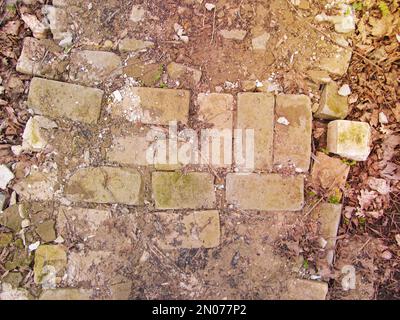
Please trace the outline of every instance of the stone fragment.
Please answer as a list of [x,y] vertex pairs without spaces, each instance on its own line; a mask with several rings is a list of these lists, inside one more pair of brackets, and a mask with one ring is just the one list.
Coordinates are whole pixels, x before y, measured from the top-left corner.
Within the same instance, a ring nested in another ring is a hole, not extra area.
[[370,145],[371,139],[371,129],[368,123],[353,121],[337,120],[329,123],[328,128],[327,148],[329,152],[337,154],[343,157],[357,161],[366,161],[371,151]]
[[122,279],[117,278],[116,280],[118,279],[118,282],[112,285],[111,285],[110,289],[111,293],[111,300],[123,301],[128,300],[129,300],[131,294],[133,282],[123,277],[120,278]]
[[193,68],[185,66],[186,65],[175,63],[176,62],[171,62],[167,67],[167,72],[170,78],[181,83],[183,83],[187,82],[195,86],[200,82],[202,74],[202,72]]
[[348,101],[347,97],[339,95],[338,92],[339,88],[335,82],[331,82],[326,84],[322,92],[320,103],[320,107],[314,115],[316,118],[332,120],[330,119],[344,119],[348,115],[349,109]]
[[19,232],[22,228],[21,224],[22,224],[23,219],[29,218],[28,217],[28,211],[26,204],[22,203],[14,205],[13,205],[4,210],[2,214],[0,216],[0,224],[10,229],[15,232]]
[[87,168],[79,169],[69,180],[65,189],[65,194],[69,200],[74,201],[101,203],[117,203],[131,205],[140,205],[143,201],[143,193],[142,178],[140,174],[137,170],[125,168],[105,167],[98,167],[96,168]]
[[350,167],[339,159],[331,157],[322,152],[317,152],[314,164],[312,170],[311,175],[311,179],[312,185],[315,190],[322,190],[328,196],[338,195],[337,191],[343,191],[345,187],[346,181],[349,173]]
[[42,245],[35,251],[34,270],[34,280],[36,284],[41,284],[45,287],[50,288],[54,288],[57,283],[57,278],[61,277],[66,267],[67,263],[67,256],[65,247],[58,245]]
[[12,233],[0,232],[0,249],[2,249],[6,247],[12,242],[13,238],[13,237]]
[[29,28],[32,32],[33,36],[38,39],[45,39],[49,30],[48,26],[42,22],[39,21],[35,15],[25,13],[21,15],[21,18]]
[[307,172],[310,166],[311,150],[311,140],[312,122],[311,101],[307,96],[301,95],[279,95],[276,99],[276,107],[275,111],[276,117],[284,117],[289,121],[289,125],[277,124],[275,128],[274,153],[274,165],[278,167],[289,167],[293,166],[299,172]]
[[276,211],[298,211],[303,208],[304,200],[304,177],[300,176],[284,177],[277,174],[228,174],[226,180],[226,198],[228,203],[233,205],[240,209],[247,210]]
[[351,89],[349,85],[347,84],[343,84],[345,85],[342,85],[338,91],[338,94],[341,96],[346,97],[350,95],[351,93]]
[[6,189],[9,182],[14,179],[14,175],[10,169],[5,165],[0,165],[0,189]]
[[154,43],[150,41],[147,41],[130,38],[125,38],[120,41],[120,42],[118,47],[120,52],[133,52],[143,50],[149,48],[154,47]]
[[320,226],[320,234],[327,243],[324,249],[326,250],[326,257],[328,264],[332,264],[333,262],[337,235],[340,222],[342,209],[342,205],[337,204],[325,203],[321,203],[314,209],[312,215],[315,220],[319,222]]
[[7,301],[5,300],[16,301],[30,300],[31,298],[30,294],[29,294],[28,290],[20,288],[13,288],[11,284],[7,283],[2,283],[1,286],[0,297],[0,301],[2,300]]
[[62,300],[70,301],[77,300],[90,300],[91,292],[90,290],[81,289],[73,288],[58,288],[56,289],[44,290],[41,295],[40,294],[39,300],[49,300],[53,301]]
[[65,118],[90,124],[96,123],[100,115],[102,101],[103,95],[103,91],[98,89],[85,87],[77,85],[48,80],[37,78],[33,78],[31,82],[28,98],[28,106],[38,113],[51,118]]
[[232,163],[232,137],[234,100],[232,95],[228,94],[221,94],[217,93],[207,94],[202,93],[198,95],[197,103],[199,107],[198,114],[198,119],[212,126],[209,130],[202,130],[201,140],[202,163],[209,163],[216,167],[229,167]]
[[127,86],[118,91],[122,99],[118,99],[114,94],[114,101],[110,104],[108,109],[113,117],[123,117],[130,121],[139,121],[146,124],[168,125],[172,120],[186,124],[188,120],[190,96],[190,92],[185,90],[162,89]]
[[220,244],[220,225],[219,212],[211,210],[209,211],[193,211],[186,214],[182,214],[171,212],[163,212],[155,213],[160,223],[162,230],[155,238],[159,247],[165,250],[182,249],[215,248]]
[[18,288],[23,279],[21,273],[17,272],[9,272],[7,275],[2,278],[2,283],[6,283],[10,284],[13,288]]
[[247,33],[247,31],[238,29],[228,30],[224,29],[219,32],[222,37],[226,39],[233,40],[242,41],[245,37]]
[[54,200],[55,194],[59,189],[59,185],[57,175],[57,171],[46,172],[36,168],[33,168],[28,176],[20,180],[13,186],[13,190],[15,190],[19,195],[21,197],[27,200],[48,201]]
[[47,220],[37,225],[36,230],[36,232],[39,236],[43,242],[51,242],[55,240],[57,236],[56,237],[55,226],[55,221],[53,220]]
[[151,141],[148,141],[146,135],[129,135],[125,136],[117,136],[113,138],[112,144],[110,148],[107,152],[107,161],[111,162],[115,162],[121,164],[145,166],[151,165],[154,163],[148,163],[146,155],[147,151],[151,145]]
[[253,50],[258,50],[265,51],[267,47],[267,44],[270,38],[270,34],[266,32],[264,32],[264,33],[252,39],[252,46]]
[[20,73],[53,79],[60,79],[62,74],[66,69],[69,61],[64,56],[61,48],[48,39],[40,40],[30,37],[26,37],[23,42],[23,48],[15,69]]
[[308,78],[317,84],[326,84],[332,81],[331,77],[330,77],[328,72],[323,70],[308,70],[307,73]]
[[216,5],[211,3],[206,3],[205,6],[208,11],[213,11],[211,10],[215,9]]
[[146,12],[144,8],[140,5],[134,5],[132,8],[130,16],[130,21],[131,21],[135,23],[142,22],[140,21],[144,20],[145,14]]
[[309,280],[298,279],[289,280],[287,290],[284,294],[282,299],[291,300],[325,300],[328,292],[328,284],[324,282],[313,281]]
[[140,59],[136,58],[132,58],[127,61],[127,65],[125,66],[123,70],[126,75],[134,78],[138,80],[145,86],[149,87],[153,86],[160,80],[163,73],[163,65],[158,63],[153,63],[147,64],[143,63]]
[[59,42],[67,38],[71,37],[71,33],[68,30],[68,25],[69,19],[66,10],[62,8],[58,8],[50,5],[45,5],[43,8],[43,12],[46,16],[53,36],[53,39]]
[[213,176],[207,173],[195,172],[184,174],[177,172],[154,172],[152,175],[152,181],[153,197],[155,201],[155,205],[157,209],[198,209],[202,208],[206,209],[213,208],[215,204],[214,180]]
[[0,213],[4,208],[6,200],[6,195],[4,193],[0,193]]
[[[254,169],[268,171],[272,170],[272,155],[274,128],[274,111],[275,99],[272,95],[264,93],[240,93],[238,96],[238,101],[237,122],[236,129],[242,129],[242,138],[247,136],[246,130],[254,130],[254,146],[251,145],[251,139],[248,143],[246,139],[240,139],[236,135],[234,145],[235,163],[241,170],[248,166],[243,163],[251,158],[253,150],[254,152]],[[248,147],[248,151],[244,146]],[[253,168],[245,168],[248,169],[253,169]]]
[[105,81],[112,79],[112,77],[122,74],[121,63],[121,58],[114,53],[103,51],[96,51],[85,50],[81,51],[74,51],[71,55],[71,61],[69,67],[69,78],[71,81],[90,86],[96,86]]
[[[40,116],[36,116],[29,119],[26,125],[23,133],[23,137],[22,150],[25,150],[37,152],[44,150],[48,144],[44,130],[45,129],[51,129],[51,127],[44,127],[41,120],[46,118]],[[57,127],[55,122],[53,128]],[[49,122],[51,121],[47,119]]]

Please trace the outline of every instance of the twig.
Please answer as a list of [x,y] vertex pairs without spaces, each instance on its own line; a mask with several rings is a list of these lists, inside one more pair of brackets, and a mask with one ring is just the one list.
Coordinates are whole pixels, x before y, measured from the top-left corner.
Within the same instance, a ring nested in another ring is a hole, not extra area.
[[213,23],[212,36],[210,42],[210,44],[212,44],[214,40],[215,29],[216,17],[216,7],[214,7]]

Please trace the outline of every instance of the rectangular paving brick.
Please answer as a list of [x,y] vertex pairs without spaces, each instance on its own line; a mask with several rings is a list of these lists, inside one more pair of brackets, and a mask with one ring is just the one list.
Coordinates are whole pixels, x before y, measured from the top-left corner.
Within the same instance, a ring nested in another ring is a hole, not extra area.
[[310,166],[311,150],[312,115],[310,99],[306,96],[302,95],[279,95],[276,99],[276,110],[275,110],[277,122],[275,126],[274,151],[274,166],[290,167],[293,166],[300,172],[307,172]]
[[186,124],[188,120],[190,97],[190,92],[186,90],[166,89],[127,86],[118,90],[113,93],[113,102],[109,105],[108,109],[113,117],[122,117],[130,121],[135,121],[147,124],[168,125],[172,120]]
[[[237,123],[236,128],[244,130],[247,129],[254,129],[254,162],[256,170],[263,170],[270,171],[272,168],[272,163],[273,157],[272,153],[273,145],[274,121],[274,109],[275,99],[272,95],[264,93],[239,93],[238,98]],[[237,141],[236,140],[234,155],[237,156],[238,150],[236,145]],[[245,154],[245,149],[243,146],[243,157]],[[241,167],[236,161],[237,167]],[[243,130],[243,137],[245,134]]]
[[303,209],[304,199],[304,177],[300,176],[283,177],[283,176],[276,174],[228,174],[226,180],[226,196],[227,202],[241,209],[250,210],[275,211],[297,211]]
[[76,173],[72,175],[67,184],[64,191],[67,198],[72,201],[82,202],[103,203],[108,203],[112,204],[116,203],[130,205],[141,205],[143,201],[143,193],[142,178],[140,174],[137,170],[125,168],[105,167],[92,167],[88,168],[79,169]]
[[210,126],[209,130],[202,130],[201,140],[202,162],[204,164],[210,164],[216,167],[228,167],[232,165],[233,154],[232,145],[233,133],[232,135],[233,121],[233,116],[234,100],[232,95],[228,94],[223,94],[213,93],[211,94],[199,94],[198,96],[197,103],[199,108],[198,113],[198,119]]
[[193,211],[186,214],[182,214],[171,212],[164,212],[154,213],[163,230],[155,234],[156,241],[159,247],[166,250],[179,249],[208,248],[212,248],[217,247],[220,243],[220,225],[219,212],[214,210],[207,211]]
[[325,300],[328,292],[328,284],[324,282],[307,280],[301,279],[292,279],[288,281],[287,290],[283,294],[283,299],[288,300]]
[[65,118],[90,124],[96,123],[100,115],[103,95],[103,91],[98,89],[60,82],[51,80],[47,80],[39,78],[35,78],[31,81],[28,99],[28,106],[37,113],[52,118]]
[[212,175],[208,173],[194,172],[186,174],[183,174],[179,172],[154,172],[152,175],[152,182],[153,196],[156,208],[161,209],[198,209],[203,208],[208,209],[213,208],[215,204],[214,179]]

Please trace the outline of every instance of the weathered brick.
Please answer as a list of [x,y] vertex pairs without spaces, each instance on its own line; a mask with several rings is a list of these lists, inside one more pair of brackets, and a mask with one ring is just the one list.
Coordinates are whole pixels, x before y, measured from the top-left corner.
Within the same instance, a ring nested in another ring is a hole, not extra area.
[[42,292],[39,298],[39,300],[49,300],[53,301],[60,300],[66,300],[70,301],[79,300],[90,300],[90,295],[91,297],[92,292],[89,290],[74,288],[58,288],[56,289],[46,290]]
[[[264,93],[240,93],[238,96],[238,101],[237,122],[236,129],[243,129],[243,137],[245,136],[245,129],[254,129],[254,159],[255,169],[270,171],[272,168],[272,156],[274,127],[274,109],[275,99],[272,95]],[[237,157],[238,152],[237,145],[238,141],[235,141],[235,156]],[[242,167],[238,162],[236,157],[236,164],[238,167]],[[245,155],[245,149],[243,145],[243,158]],[[244,137],[243,142],[247,141]]]
[[146,157],[146,153],[151,144],[151,141],[148,141],[145,135],[129,135],[127,136],[120,136],[114,137],[111,147],[107,152],[107,161],[119,163],[119,164],[136,165],[145,166],[150,165],[153,163],[148,163]]
[[371,141],[371,129],[369,124],[364,122],[341,120],[337,120],[329,123],[328,130],[327,147],[328,151],[353,160],[360,161],[366,161],[371,151],[370,145]]
[[56,45],[53,41],[46,39],[41,40],[29,37],[26,37],[23,42],[23,49],[16,65],[16,70],[21,73],[53,79],[57,79],[61,77],[61,74],[65,71],[68,64],[68,60],[62,58],[63,48]]
[[[55,272],[54,276],[61,277],[62,277],[67,263],[67,258],[66,249],[64,246],[56,245],[42,245],[38,247],[35,253],[34,270],[34,280],[36,284],[41,284],[47,282],[46,280],[52,281],[51,279],[47,279],[46,275],[47,275],[51,272]],[[52,283],[46,283],[49,285]]]
[[[311,101],[307,96],[301,95],[279,95],[276,100],[276,117],[278,120],[275,126],[274,155],[274,165],[284,167],[294,166],[298,171],[307,172],[310,166],[311,150],[312,117],[311,106]],[[288,124],[279,123],[279,118],[288,120]]]
[[336,195],[344,189],[348,174],[349,174],[350,167],[341,161],[341,159],[330,157],[322,152],[317,152],[313,167],[312,166],[311,180],[313,188],[317,191],[323,191],[327,196]]
[[325,300],[328,292],[328,284],[324,282],[315,281],[299,279],[292,279],[294,280],[289,280],[287,290],[284,294],[282,298],[288,300]]
[[119,48],[118,46],[120,52],[132,52],[142,50],[153,47],[154,43],[150,41],[147,41],[130,38],[125,38],[120,41],[119,46]]
[[117,203],[131,205],[140,205],[143,201],[142,196],[143,189],[141,176],[137,170],[125,168],[103,167],[98,167],[94,168],[87,168],[79,169],[75,174],[71,176],[65,189],[65,194],[69,200],[74,201],[101,203]]
[[123,117],[130,121],[140,121],[146,124],[168,125],[170,121],[176,121],[186,124],[188,120],[190,96],[190,92],[185,90],[179,90],[152,88],[127,86],[113,93],[114,100],[109,106],[109,111],[113,117]]
[[34,78],[31,82],[28,99],[28,106],[38,113],[51,118],[67,118],[73,120],[91,124],[97,122],[100,115],[103,92],[102,90],[49,80]]
[[84,50],[82,51],[74,51],[71,55],[71,60],[69,68],[69,76],[70,80],[84,85],[95,86],[107,80],[110,80],[114,76],[122,74],[121,63],[121,58],[117,55],[115,53],[103,51],[96,51]]
[[348,115],[349,109],[348,102],[348,98],[338,95],[339,86],[334,82],[329,82],[331,83],[326,84],[321,95],[320,106],[314,116],[318,118],[331,120],[332,119],[344,119]]
[[167,67],[167,72],[170,78],[181,83],[186,83],[191,84],[195,86],[196,85],[200,82],[202,74],[202,72],[193,68],[185,66],[186,65],[175,63],[176,62],[171,62]]
[[300,176],[283,177],[277,174],[228,174],[226,180],[226,196],[228,204],[232,204],[241,209],[248,210],[277,211],[297,211],[303,209],[304,197],[304,177]]
[[[232,142],[233,136],[232,132],[233,124],[233,113],[234,103],[233,96],[229,94],[223,94],[214,93],[210,94],[199,94],[197,101],[199,108],[198,112],[200,120],[212,126],[208,131],[203,130],[201,138],[202,163],[208,163],[216,167],[228,167],[232,165]],[[213,135],[213,131],[218,134],[215,136]]]
[[208,209],[213,208],[215,203],[214,180],[213,175],[206,173],[194,172],[186,174],[183,174],[179,172],[153,172],[152,179],[153,196],[156,208],[161,209],[198,209],[203,208]]
[[160,248],[169,250],[182,248],[186,249],[201,248],[210,248],[217,247],[220,242],[220,227],[219,212],[217,211],[212,210],[208,211],[193,211],[186,214],[182,214],[171,212],[165,212],[155,213],[162,229],[163,230],[155,235],[156,241]]
[[327,263],[332,264],[334,256],[337,235],[340,222],[342,209],[342,205],[337,204],[325,203],[321,203],[313,210],[312,217],[320,223],[320,227],[321,237],[327,242],[325,247]]

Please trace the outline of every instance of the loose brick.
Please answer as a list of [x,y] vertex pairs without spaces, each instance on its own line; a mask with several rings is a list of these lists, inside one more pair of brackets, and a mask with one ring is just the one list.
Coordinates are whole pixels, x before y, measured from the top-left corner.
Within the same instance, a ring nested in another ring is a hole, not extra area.
[[194,172],[186,174],[187,175],[177,172],[154,172],[152,176],[153,197],[155,201],[156,208],[161,209],[198,209],[203,208],[208,209],[213,208],[215,203],[214,182],[213,176],[207,173]]
[[280,167],[289,167],[294,166],[299,172],[307,172],[310,166],[311,150],[311,140],[312,122],[311,101],[307,96],[301,95],[279,95],[276,100],[276,119],[286,119],[290,124],[282,124],[278,122],[275,127],[274,154],[274,165]]
[[163,231],[156,234],[156,241],[160,248],[168,250],[175,249],[213,248],[218,246],[220,242],[220,225],[219,212],[214,210],[210,211],[195,211],[185,214],[180,214],[172,212],[166,212],[154,213]]
[[326,258],[328,263],[332,264],[334,256],[337,235],[340,222],[342,209],[342,205],[327,203],[322,203],[314,209],[312,214],[313,218],[319,222],[321,227],[320,231],[323,238],[327,242],[325,247],[326,253]]
[[120,52],[132,52],[142,50],[144,50],[148,48],[154,47],[154,43],[150,41],[147,41],[130,38],[125,38],[120,41],[119,46],[119,48],[118,46]]
[[226,196],[228,204],[232,204],[241,209],[248,210],[277,211],[297,211],[303,209],[304,197],[304,177],[300,176],[283,177],[277,174],[228,174],[226,180]]
[[191,84],[195,86],[200,82],[202,74],[202,72],[193,68],[185,66],[186,65],[175,63],[176,62],[171,62],[167,67],[167,72],[170,78],[181,83],[186,83]]
[[311,176],[311,180],[313,188],[317,191],[323,191],[327,196],[331,196],[339,194],[344,189],[348,174],[349,174],[350,167],[341,161],[341,159],[331,157],[322,152],[317,152],[316,156],[312,170]]
[[81,51],[75,51],[71,54],[71,58],[69,76],[70,80],[84,85],[95,86],[107,80],[113,79],[112,77],[122,74],[121,63],[121,58],[117,55],[115,53],[102,51],[94,51],[85,50]]
[[68,60],[63,60],[62,58],[63,48],[59,47],[52,41],[48,39],[39,40],[31,37],[26,37],[23,42],[23,49],[16,65],[16,70],[21,73],[53,79],[57,79],[61,78],[61,74],[65,71],[68,64]]
[[51,118],[65,118],[90,124],[96,123],[100,115],[103,92],[102,90],[49,80],[34,78],[31,82],[28,98],[28,106],[38,113]]
[[299,279],[289,280],[287,290],[282,298],[288,300],[325,300],[328,292],[328,284],[324,282],[315,281]]
[[[238,103],[237,122],[236,129],[243,129],[243,138],[245,135],[245,129],[254,129],[254,159],[255,169],[269,171],[272,169],[272,156],[274,127],[274,109],[275,99],[272,95],[264,93],[242,93],[238,95]],[[239,163],[237,158],[238,152],[237,141],[235,141],[235,147],[236,165],[241,168],[243,166]],[[245,149],[243,145],[243,158],[245,155]],[[242,141],[247,141],[244,137]]]
[[65,190],[65,194],[68,199],[72,201],[77,201],[99,203],[117,203],[131,205],[139,205],[143,203],[142,186],[142,180],[141,176],[137,170],[125,168],[103,167],[98,167],[94,168],[87,168],[79,169],[69,180]]
[[368,123],[354,121],[340,120],[329,122],[328,129],[327,147],[328,151],[353,160],[360,161],[366,161],[371,151],[370,145],[371,139],[371,129]]
[[[228,167],[232,165],[232,141],[233,137],[232,133],[233,123],[233,111],[234,105],[233,96],[229,94],[222,94],[215,93],[211,94],[199,94],[197,101],[199,108],[199,120],[200,120],[212,126],[208,132],[209,134],[202,130],[202,161],[210,164],[216,167]],[[213,132],[219,132],[217,136],[213,137]],[[219,153],[215,150],[212,148],[219,148]]]
[[58,288],[56,289],[46,290],[42,292],[39,298],[39,300],[51,300],[49,301],[66,300],[70,301],[79,300],[90,300],[90,297],[92,293],[91,290],[80,289],[76,288]]
[[164,89],[126,86],[120,90],[115,91],[113,94],[114,101],[109,106],[109,111],[113,117],[123,117],[130,121],[140,121],[146,124],[168,125],[170,121],[177,121],[186,124],[188,120],[190,96],[190,92],[185,90]]
[[46,281],[45,276],[51,272],[55,272],[54,276],[56,276],[60,279],[63,275],[67,262],[67,258],[66,249],[64,246],[56,245],[42,245],[38,247],[35,253],[34,268],[34,282],[37,284],[41,284]]
[[133,135],[131,136],[122,136],[114,137],[113,142],[111,148],[107,152],[107,161],[111,162],[115,162],[120,164],[135,165],[145,166],[153,164],[147,162],[146,155],[147,150],[151,146],[151,142],[146,139],[146,136]]

